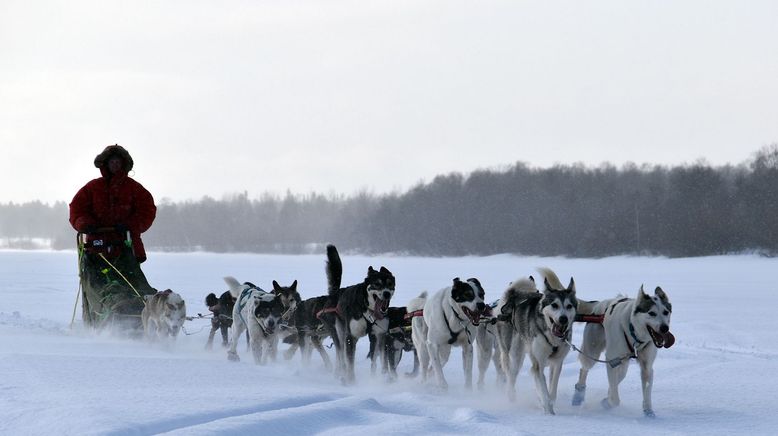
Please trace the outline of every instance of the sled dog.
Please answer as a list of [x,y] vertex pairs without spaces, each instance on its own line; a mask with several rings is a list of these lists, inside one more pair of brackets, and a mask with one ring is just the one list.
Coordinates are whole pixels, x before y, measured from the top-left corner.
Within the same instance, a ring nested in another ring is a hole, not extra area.
[[627,374],[629,360],[634,357],[640,365],[643,400],[643,412],[646,417],[655,417],[652,405],[653,365],[658,349],[671,347],[676,341],[669,329],[672,307],[667,295],[660,287],[656,288],[652,296],[645,293],[641,285],[636,299],[624,298],[619,297],[600,301],[593,305],[592,313],[604,316],[602,323],[586,323],[579,359],[581,367],[572,402],[574,406],[580,405],[584,399],[588,372],[604,350],[609,385],[608,396],[600,402],[607,409],[618,406],[620,402],[618,386]]
[[489,366],[490,361],[493,361],[497,375],[497,384],[505,384],[505,374],[502,368],[499,346],[497,338],[497,329],[496,324],[497,318],[492,314],[501,312],[501,300],[498,300],[485,307],[484,318],[490,318],[480,323],[476,330],[476,345],[478,365],[478,374],[477,387],[483,390],[485,374]]
[[216,332],[220,331],[222,338],[222,346],[227,348],[229,341],[228,330],[232,325],[232,314],[234,306],[236,300],[229,291],[225,291],[221,296],[217,297],[215,293],[210,293],[206,296],[205,303],[209,310],[214,315],[211,319],[211,328],[206,345],[206,349],[211,349]]
[[[387,314],[388,324],[388,331],[386,335],[384,347],[384,358],[383,367],[389,381],[393,381],[397,379],[397,367],[402,357],[403,351],[407,352],[414,351],[414,367],[409,376],[415,375],[418,370],[418,359],[416,351],[412,341],[410,324],[410,320],[406,317],[407,311],[407,307],[389,307]],[[370,346],[368,357],[372,361],[374,355],[376,351],[377,339],[375,334],[371,333],[368,335],[370,342]]]
[[232,277],[224,277],[225,281],[228,285],[232,294],[237,300],[233,309],[233,331],[228,350],[228,359],[232,361],[240,361],[237,351],[237,344],[244,330],[248,330],[251,350],[256,364],[265,364],[269,358],[274,361],[276,357],[278,340],[278,327],[286,310],[283,306],[281,296],[267,292],[248,282],[241,284]]
[[[554,414],[554,405],[563,362],[570,349],[568,344],[571,338],[573,322],[576,314],[577,303],[574,280],[571,278],[566,288],[562,285],[555,273],[549,269],[543,268],[539,270],[544,279],[544,289],[542,293],[536,290],[534,281],[529,279],[521,279],[514,282],[505,292],[502,298],[503,304],[501,311],[504,320],[497,323],[499,344],[503,368],[507,376],[507,385],[509,400],[516,401],[515,381],[526,354],[530,356],[531,370],[542,407],[547,414]],[[549,366],[549,378],[547,382],[544,371]]]
[[375,373],[377,357],[383,357],[385,334],[388,330],[387,310],[395,289],[395,277],[388,269],[382,266],[378,271],[369,266],[364,282],[341,289],[342,265],[336,246],[327,245],[327,253],[326,272],[328,280],[328,291],[329,299],[326,306],[320,314],[320,318],[330,330],[337,356],[336,373],[346,385],[355,382],[354,362],[357,339],[371,333],[376,334],[378,355],[374,354],[371,364],[371,371]]
[[326,295],[303,300],[296,308],[290,321],[296,332],[284,338],[284,342],[292,345],[284,352],[284,359],[290,360],[299,347],[302,358],[303,364],[307,365],[310,361],[310,357],[313,349],[317,350],[321,357],[327,370],[330,370],[332,366],[329,356],[323,346],[322,341],[329,336],[329,332],[317,315],[325,306],[330,296]]
[[414,316],[412,320],[412,336],[418,355],[422,372],[422,381],[426,381],[429,376],[431,366],[440,388],[447,389],[448,385],[443,373],[443,368],[448,360],[452,346],[461,346],[466,388],[472,389],[473,353],[473,341],[476,328],[485,309],[484,290],[479,281],[473,277],[462,282],[459,278],[454,278],[452,285],[440,290],[427,299],[426,292],[409,302],[407,309],[412,313],[423,310],[422,316]]
[[141,317],[145,335],[148,339],[165,338],[169,336],[175,338],[182,327],[186,317],[186,308],[185,303],[181,296],[169,289],[152,295],[145,295],[146,302],[141,314]]

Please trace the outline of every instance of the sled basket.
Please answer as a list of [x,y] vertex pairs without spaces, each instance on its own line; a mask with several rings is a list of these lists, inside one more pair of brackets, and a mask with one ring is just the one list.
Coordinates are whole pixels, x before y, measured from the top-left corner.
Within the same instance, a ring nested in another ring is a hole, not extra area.
[[134,254],[128,231],[123,240],[113,227],[99,229],[93,233],[78,233],[77,237],[79,260],[79,274],[82,293],[82,316],[84,325],[99,330],[108,328],[113,331],[134,336],[142,334],[141,313],[144,307],[144,296],[156,294],[156,290],[150,286]]

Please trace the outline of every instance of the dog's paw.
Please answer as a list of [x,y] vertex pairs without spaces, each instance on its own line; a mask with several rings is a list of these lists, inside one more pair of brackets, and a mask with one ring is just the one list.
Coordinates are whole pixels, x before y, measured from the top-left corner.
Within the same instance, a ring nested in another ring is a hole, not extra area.
[[604,398],[600,403],[603,408],[603,409],[608,410],[612,409],[613,407],[610,403],[608,399],[609,398]]
[[656,418],[656,416],[653,410],[651,409],[645,409],[644,411],[643,409],[644,416],[647,418]]
[[239,355],[238,357],[237,353],[228,352],[228,360],[234,362],[239,362],[240,360]]
[[583,403],[585,396],[586,387],[584,384],[583,386],[576,384],[574,394],[572,400],[572,405],[575,406],[579,406]]

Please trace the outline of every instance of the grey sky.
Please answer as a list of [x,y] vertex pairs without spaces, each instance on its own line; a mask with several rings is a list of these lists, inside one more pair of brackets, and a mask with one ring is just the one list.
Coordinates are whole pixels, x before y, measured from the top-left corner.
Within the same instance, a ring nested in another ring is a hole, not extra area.
[[539,166],[580,161],[594,165],[602,162],[681,163],[703,158],[714,164],[743,162],[759,147],[778,141],[778,2],[772,1],[395,1],[74,1],[0,0],[0,201],[69,201],[79,187],[99,174],[91,162],[106,144],[119,143],[128,149],[136,161],[134,176],[159,199],[183,200],[246,191],[253,197],[264,191],[349,193],[362,189],[378,192],[407,188],[440,173],[506,165],[520,160]]

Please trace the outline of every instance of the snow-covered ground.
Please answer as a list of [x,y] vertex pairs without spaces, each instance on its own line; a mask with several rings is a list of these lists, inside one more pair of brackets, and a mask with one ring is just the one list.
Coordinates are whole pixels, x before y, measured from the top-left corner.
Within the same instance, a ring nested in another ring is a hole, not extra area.
[[[673,348],[658,352],[653,397],[656,420],[642,416],[638,367],[633,363],[620,389],[623,405],[607,412],[598,405],[608,390],[604,368],[600,363],[589,377],[587,400],[581,408],[569,405],[579,366],[574,352],[569,355],[561,377],[556,416],[544,416],[525,365],[518,379],[519,400],[511,404],[495,383],[494,368],[490,368],[485,390],[464,390],[460,354],[456,348],[445,371],[451,387],[443,394],[415,379],[402,378],[391,385],[370,375],[365,338],[358,343],[357,385],[344,387],[326,370],[314,354],[310,368],[303,368],[298,359],[257,367],[241,345],[241,363],[228,362],[223,349],[204,350],[209,321],[201,319],[186,323],[188,333],[171,346],[98,335],[82,330],[79,307],[73,329],[70,325],[78,283],[75,252],[0,251],[0,434],[287,434],[475,434],[579,435],[626,434],[776,434],[778,430],[778,351],[776,309],[778,260],[751,256],[727,256],[683,259],[617,257],[597,260],[503,256],[453,258],[371,257],[343,255],[345,285],[361,281],[368,265],[388,267],[398,279],[393,305],[403,305],[423,290],[434,291],[448,284],[454,276],[480,278],[489,301],[497,299],[510,280],[533,273],[539,265],[553,268],[564,282],[574,275],[580,299],[602,299],[624,292],[633,297],[641,283],[649,290],[661,284],[673,302],[672,330],[678,341]],[[227,290],[221,278],[228,274],[268,289],[274,279],[285,285],[297,278],[304,299],[325,293],[324,255],[179,254],[151,253],[143,268],[154,287],[176,289],[187,301],[189,315],[208,312],[203,302],[207,292]],[[400,365],[403,373],[410,368],[412,360],[407,354]],[[583,325],[575,325],[574,340],[579,344]]]

